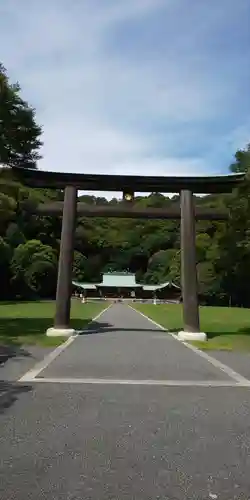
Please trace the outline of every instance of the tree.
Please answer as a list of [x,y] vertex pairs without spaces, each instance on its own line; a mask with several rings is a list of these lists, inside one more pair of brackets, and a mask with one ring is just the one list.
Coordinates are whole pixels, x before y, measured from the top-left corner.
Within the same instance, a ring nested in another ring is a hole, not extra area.
[[215,268],[212,262],[204,261],[197,264],[197,269],[199,288],[199,292],[201,301],[207,304],[219,304],[223,297],[220,291],[221,285],[219,277],[216,273]]
[[82,282],[85,280],[86,270],[87,259],[86,258],[84,255],[77,251],[74,252],[73,269],[73,279],[77,281]]
[[6,243],[2,237],[0,237],[0,275],[1,279],[0,296],[1,299],[5,299],[10,297],[10,271],[9,267],[11,258],[11,250],[10,246]]
[[236,152],[235,157],[235,162],[232,163],[230,167],[231,171],[236,173],[239,172],[247,172],[250,168],[250,142],[246,147],[245,149],[239,150]]
[[27,285],[34,295],[43,298],[47,298],[55,296],[56,281],[57,269],[55,264],[56,263],[44,260],[40,260],[38,255],[26,271],[24,275],[25,280]]
[[6,231],[6,241],[10,244],[12,248],[14,248],[23,243],[25,243],[25,237],[18,224],[14,222],[11,222],[8,227]]
[[32,294],[46,296],[47,293],[52,294],[54,290],[55,292],[56,282],[57,260],[55,251],[49,245],[43,245],[39,240],[31,240],[23,244],[20,244],[14,251],[13,257],[10,265],[12,276],[12,284],[14,288],[19,291],[19,295],[26,297]]
[[8,223],[13,219],[15,213],[16,205],[15,200],[7,195],[3,193],[0,193],[0,234],[4,234],[6,227],[8,227]]
[[144,278],[147,283],[156,284],[168,281],[173,274],[173,270],[172,268],[176,258],[177,250],[173,249],[169,249],[167,250],[161,250],[156,253],[149,259],[147,271]]
[[250,307],[250,144],[243,150],[237,151],[235,155],[235,162],[231,166],[231,170],[235,172],[246,172],[245,180],[225,199],[225,203],[230,213],[230,218],[218,237],[218,247],[217,258],[212,257],[215,264],[216,277],[219,276],[221,281],[220,291],[226,298],[227,303],[234,305],[242,305],[246,307]]
[[211,246],[213,240],[211,239],[207,233],[198,233],[196,237],[196,254],[197,262],[202,262],[206,260],[206,255],[208,251]]
[[181,253],[179,249],[172,254],[172,258],[169,263],[169,281],[171,281],[180,286],[181,282]]
[[36,124],[35,117],[35,111],[20,96],[20,87],[18,83],[12,84],[10,83],[5,69],[0,62],[0,164],[7,166],[14,166],[20,168],[25,167],[32,168],[36,168],[37,161],[40,157],[39,150],[42,144],[40,137],[42,132],[41,127]]

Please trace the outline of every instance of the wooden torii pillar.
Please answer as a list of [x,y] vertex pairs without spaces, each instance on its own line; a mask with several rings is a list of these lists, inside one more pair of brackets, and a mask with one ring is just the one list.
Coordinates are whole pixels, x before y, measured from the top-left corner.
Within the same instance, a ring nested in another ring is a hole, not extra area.
[[72,275],[75,231],[76,219],[77,197],[77,189],[73,186],[66,186],[64,193],[64,199],[62,224],[58,272],[56,298],[56,311],[54,321],[54,326],[50,328],[46,332],[48,336],[71,336],[75,333],[74,329],[70,328],[70,314],[71,304],[72,282],[73,277]]
[[199,309],[198,294],[198,286],[196,260],[196,242],[195,219],[195,215],[193,195],[192,191],[188,190],[182,190],[180,198],[181,210],[181,282],[183,306],[183,318],[184,330],[178,333],[178,338],[183,341],[188,340],[195,340],[204,341],[208,338],[205,333],[200,331]]

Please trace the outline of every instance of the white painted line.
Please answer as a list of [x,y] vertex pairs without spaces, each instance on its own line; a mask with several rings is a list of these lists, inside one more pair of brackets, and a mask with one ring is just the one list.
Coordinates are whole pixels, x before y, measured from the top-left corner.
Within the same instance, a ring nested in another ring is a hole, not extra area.
[[210,355],[209,355],[203,351],[200,350],[194,346],[188,343],[184,342],[181,343],[183,344],[201,357],[206,360],[215,367],[219,369],[223,372],[227,374],[227,375],[238,383],[242,384],[249,383],[250,383],[250,381],[231,368]]
[[150,318],[140,311],[136,309],[132,306],[128,304],[128,307],[134,311],[139,314],[147,320],[149,321],[157,327],[157,329],[158,329],[162,330],[166,332],[170,335],[174,337],[174,335],[161,325]]
[[[237,372],[227,365],[226,365],[210,355],[190,344],[186,342],[181,342],[180,340],[181,344],[182,344],[204,359],[209,363],[223,372],[238,383],[243,383],[241,384],[249,383],[249,380]],[[174,338],[179,341],[177,337]]]
[[138,380],[134,379],[130,380],[124,379],[86,378],[43,378],[39,377],[34,379],[32,377],[29,381],[26,377],[26,382],[39,383],[71,384],[94,385],[110,385],[149,386],[183,387],[246,387],[250,388],[250,382],[244,383],[239,383],[228,381],[202,381],[174,380]]
[[64,343],[60,345],[46,356],[43,360],[35,364],[35,366],[30,370],[23,375],[18,381],[21,382],[25,382],[30,381],[33,379],[43,370],[63,352],[68,346],[72,344],[72,343],[78,335],[74,335],[74,336],[68,338]]
[[99,319],[107,310],[113,306],[112,302],[111,304],[110,304],[104,309],[93,318],[91,320],[88,324],[88,326],[90,326],[92,322],[93,322]]
[[177,341],[192,351],[223,372],[238,383],[243,384],[249,384],[250,381],[223,363],[219,361],[215,358],[194,346],[186,342],[180,341],[177,336],[170,332],[161,325],[157,323],[149,317],[144,314],[136,309],[129,305],[129,307],[142,316],[147,319],[152,323],[158,328],[165,331],[169,335],[170,335]]
[[[69,347],[78,336],[78,334],[67,339],[64,343],[60,345],[46,356],[43,360],[39,362],[30,370],[23,375],[17,382],[29,382],[33,380],[46,368],[68,347]],[[93,322],[99,319],[101,315],[109,309],[113,305],[109,303],[109,306],[104,309],[88,323],[88,327]]]

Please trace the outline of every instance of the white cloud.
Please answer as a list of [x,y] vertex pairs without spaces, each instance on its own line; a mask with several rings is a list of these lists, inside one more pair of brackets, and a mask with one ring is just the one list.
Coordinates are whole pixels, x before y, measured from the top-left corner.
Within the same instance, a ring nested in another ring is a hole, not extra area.
[[[242,42],[234,54],[225,46],[227,22],[229,29],[237,21],[236,10],[241,17],[247,4],[245,0],[240,0],[235,7],[225,11],[226,0],[221,0],[223,6],[214,0],[209,3],[209,8],[196,0],[191,4],[185,0],[80,0],[45,0],[41,3],[30,0],[9,0],[0,6],[0,39],[3,61],[12,78],[20,81],[24,96],[36,107],[38,120],[44,127],[43,159],[40,163],[41,169],[61,171],[172,175],[190,175],[220,171],[240,139],[249,135],[250,102],[247,94],[243,95],[242,86],[250,74],[245,63],[250,52]],[[221,54],[211,49],[212,41],[218,39],[221,31],[223,35]],[[234,6],[233,0],[227,0],[227,5]]]

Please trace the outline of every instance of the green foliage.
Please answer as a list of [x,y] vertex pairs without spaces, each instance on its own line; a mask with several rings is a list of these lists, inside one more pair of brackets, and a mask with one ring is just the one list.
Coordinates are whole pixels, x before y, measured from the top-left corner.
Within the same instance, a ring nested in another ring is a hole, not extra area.
[[161,250],[156,253],[149,259],[148,264],[147,271],[144,276],[143,279],[146,283],[153,284],[163,283],[172,279],[173,265],[177,256],[178,251],[171,248],[167,250]]
[[0,164],[6,166],[10,166],[35,168],[37,160],[40,158],[39,151],[41,144],[40,138],[41,132],[41,128],[35,123],[35,111],[20,96],[20,88],[19,84],[10,84],[5,68],[0,63]]
[[79,252],[77,251],[74,252],[73,269],[73,279],[77,281],[82,282],[84,281],[86,272],[87,260],[85,256]]
[[209,261],[198,262],[197,271],[199,287],[199,291],[202,301],[208,304],[215,304],[219,302],[222,297],[220,291],[221,287],[220,278],[216,273],[215,267],[213,262]]
[[36,295],[43,297],[47,297],[53,295],[55,288],[57,264],[56,253],[50,246],[42,244],[40,240],[31,240],[23,244],[20,244],[14,251],[10,266],[12,275],[12,283],[13,287],[20,290],[22,296],[26,297]]
[[177,251],[172,257],[171,261],[169,265],[169,280],[180,286],[181,284],[181,252],[179,251]]
[[15,210],[16,206],[15,202],[12,198],[7,195],[3,193],[0,193],[0,234],[2,234],[3,233],[5,228],[9,221],[11,221],[15,213]]
[[10,270],[11,252],[11,248],[5,240],[1,237],[0,238],[0,275],[1,279],[0,294],[0,299],[9,298],[10,296]]
[[6,241],[14,248],[23,243],[25,243],[25,237],[23,233],[17,223],[13,222],[11,222],[8,227],[6,231]]
[[37,260],[35,260],[31,263],[24,275],[24,278],[29,288],[33,293],[41,298],[45,298],[53,296],[55,292],[55,284],[56,280],[57,268],[55,262],[51,262],[44,259],[44,255],[38,255],[33,257]]
[[238,150],[235,155],[235,161],[231,166],[231,171],[236,173],[237,172],[248,172],[250,168],[250,144],[248,144],[246,148],[243,150]]

